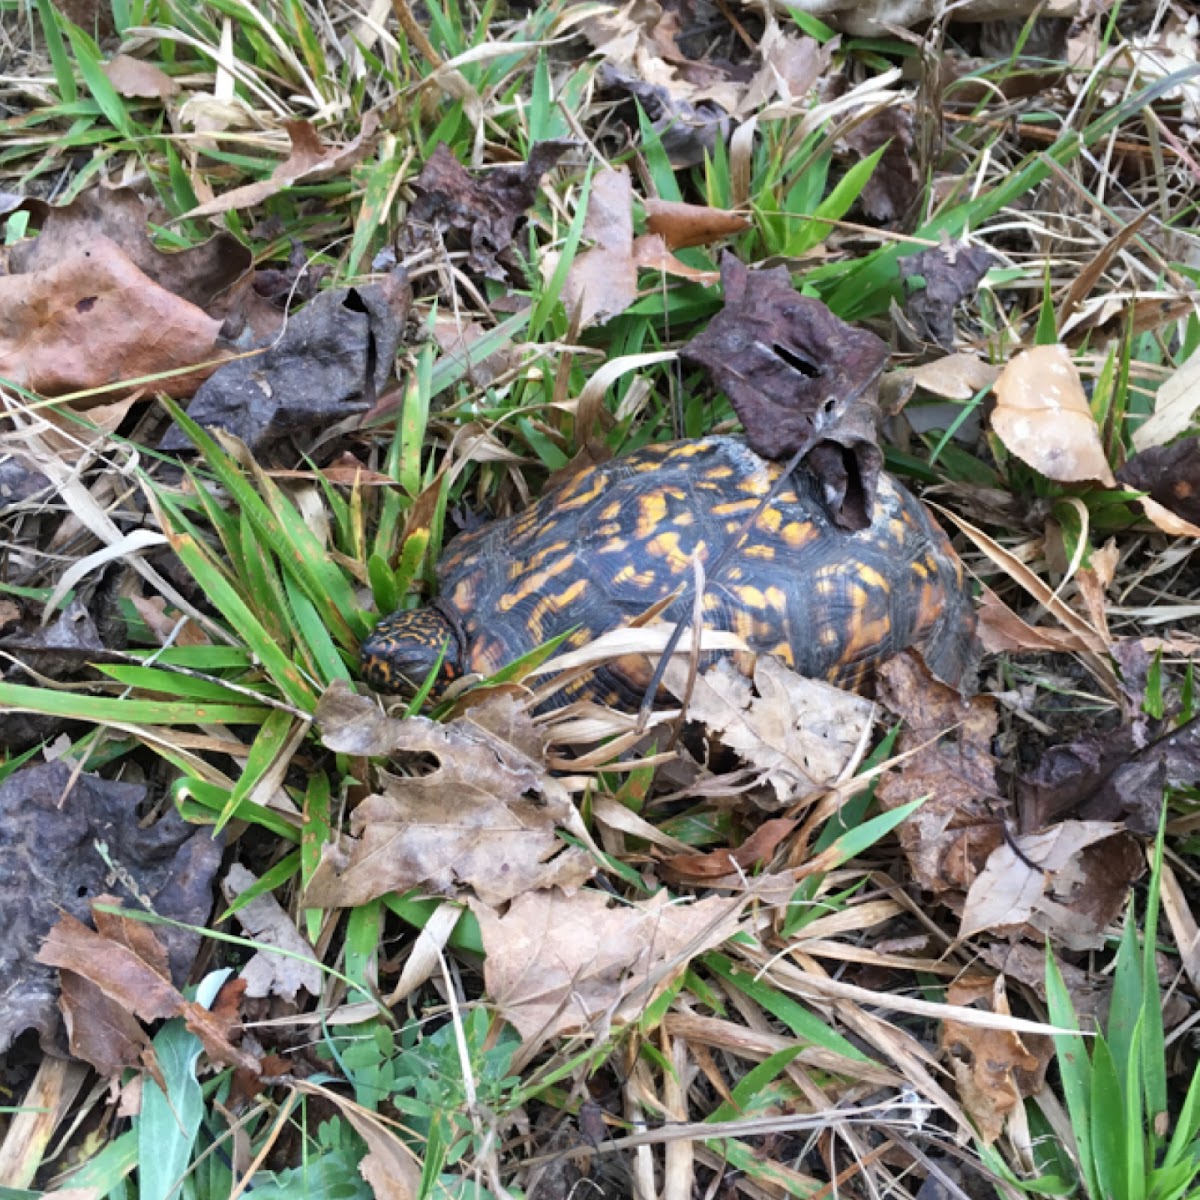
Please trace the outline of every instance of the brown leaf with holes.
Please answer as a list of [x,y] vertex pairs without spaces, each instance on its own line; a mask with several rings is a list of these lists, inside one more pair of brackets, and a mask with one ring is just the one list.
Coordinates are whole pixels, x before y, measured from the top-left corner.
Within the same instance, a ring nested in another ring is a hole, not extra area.
[[660,235],[669,250],[705,245],[743,231],[750,227],[750,221],[740,214],[708,206],[649,198],[642,203],[646,214],[646,227],[649,233]]
[[571,896],[556,888],[519,895],[502,917],[481,902],[470,905],[480,924],[485,953],[485,983],[488,997],[530,1047],[561,1034],[588,1029],[600,1032],[637,1018],[658,993],[696,956],[726,940],[735,928],[742,901],[715,896],[690,904],[672,903],[664,891],[643,902],[610,906],[609,896],[593,891],[581,891]]
[[[1165,446],[1154,446],[1132,456],[1116,473],[1117,480],[1126,487],[1148,493],[1154,505],[1145,507],[1148,516],[1164,531],[1175,535],[1200,536],[1200,437],[1191,436]],[[1162,521],[1158,515],[1161,506],[1175,521]]]
[[373,151],[380,120],[374,112],[367,112],[363,117],[359,132],[352,140],[341,146],[326,146],[314,126],[302,119],[283,122],[291,144],[288,157],[276,166],[269,178],[235,188],[200,205],[183,215],[185,220],[254,206],[300,182],[313,183],[346,173],[363,160]]
[[1098,429],[1069,350],[1063,345],[1046,345],[1021,351],[1009,361],[993,386],[997,402],[991,417],[992,427],[1008,450],[1050,479],[1062,482],[1097,480],[1113,487],[1115,480],[1106,458]]
[[1105,943],[1105,930],[1124,908],[1130,885],[1146,870],[1139,842],[1116,823],[1096,821],[1066,821],[1042,832],[1022,835],[997,847],[973,882],[965,900],[959,936],[962,940],[987,930],[1003,934],[1012,933],[1027,924],[1072,950],[1096,949]]
[[125,939],[116,940],[91,929],[69,914],[65,914],[51,930],[38,955],[39,963],[73,972],[89,981],[106,997],[145,1023],[179,1016],[200,1040],[215,1063],[257,1070],[258,1059],[231,1043],[225,1023],[202,1006],[187,1000],[154,965],[145,961]]
[[876,795],[885,810],[923,798],[923,804],[899,827],[898,834],[917,883],[935,896],[965,892],[994,849],[1003,842],[1003,811],[995,775],[996,763],[989,748],[997,726],[994,702],[984,695],[965,701],[956,692],[935,680],[914,655],[906,652],[880,667],[879,702],[905,720],[895,751],[903,757],[898,767],[880,780]]
[[[940,1041],[957,1081],[959,1097],[985,1144],[990,1145],[999,1138],[1009,1117],[1025,1098],[1040,1090],[1048,1063],[1054,1051],[1051,1038],[1017,1034],[1009,1030],[980,1027],[947,1019],[942,1025]],[[982,999],[991,1011],[1007,1016],[1010,1012],[1001,977],[985,983],[986,990],[972,988],[969,982],[957,981],[947,989],[947,1003],[961,1006]]]
[[808,454],[810,467],[823,484],[831,514],[840,526],[860,530],[870,523],[882,454],[875,441],[873,394],[888,356],[887,345],[874,335],[841,321],[823,303],[795,292],[786,267],[751,272],[728,252],[720,260],[725,305],[704,330],[681,349],[683,358],[702,364],[728,396],[745,429],[749,446],[768,459],[788,460],[796,453]]
[[773,788],[777,805],[781,807],[814,796],[834,783],[852,762],[872,721],[873,706],[868,700],[818,680],[804,679],[770,655],[757,656],[752,684],[727,657],[720,660],[697,678],[689,695],[687,661],[675,658],[664,673],[664,685],[680,701],[686,696],[688,717],[703,722],[709,733],[759,771],[763,782]]
[[633,256],[632,187],[628,168],[621,167],[602,170],[593,177],[583,231],[584,238],[595,244],[577,255],[569,267],[562,291],[562,299],[568,313],[577,315],[579,329],[603,323],[624,311],[637,299],[637,270]]
[[[125,380],[208,363],[202,370],[156,382],[155,387],[172,395],[187,395],[225,353],[215,348],[221,322],[152,281],[110,239],[99,237],[87,248],[42,271],[0,276],[0,376],[44,395],[59,395],[98,388]],[[98,404],[112,399],[111,390],[95,398]]]
[[[358,906],[389,892],[417,887],[453,897],[470,888],[486,903],[497,905],[534,888],[580,886],[592,873],[592,860],[585,852],[567,846],[556,832],[563,827],[587,842],[586,832],[564,786],[546,770],[542,757],[527,754],[536,735],[528,718],[517,722],[511,697],[500,696],[488,701],[489,715],[478,721],[469,713],[444,725],[419,717],[399,721],[382,716],[375,704],[339,686],[330,689],[318,707],[317,718],[326,746],[345,754],[407,754],[414,775],[388,775],[382,792],[367,797],[353,812],[350,835],[325,848],[305,896],[306,905],[326,908]],[[438,760],[436,770],[427,770],[428,755]],[[496,725],[501,708],[508,719]]]

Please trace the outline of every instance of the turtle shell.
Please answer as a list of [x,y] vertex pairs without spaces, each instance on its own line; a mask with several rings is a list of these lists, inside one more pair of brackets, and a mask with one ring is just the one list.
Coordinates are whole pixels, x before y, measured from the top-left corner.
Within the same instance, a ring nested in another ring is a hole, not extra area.
[[[629,621],[682,587],[663,617],[674,621],[694,610],[692,557],[698,555],[706,570],[702,608],[705,627],[737,633],[755,653],[773,654],[801,674],[853,687],[861,685],[876,664],[908,647],[917,647],[935,676],[961,689],[974,667],[974,617],[959,559],[922,504],[893,477],[881,476],[872,525],[851,533],[833,525],[813,477],[801,468],[762,506],[785,467],[757,455],[736,437],[712,436],[645,448],[576,474],[521,513],[455,538],[440,565],[438,609],[457,627],[464,651],[463,669],[487,676],[551,638],[574,629],[566,644],[576,646]],[[625,705],[639,701],[652,673],[646,660],[637,655],[602,668],[570,693]]]

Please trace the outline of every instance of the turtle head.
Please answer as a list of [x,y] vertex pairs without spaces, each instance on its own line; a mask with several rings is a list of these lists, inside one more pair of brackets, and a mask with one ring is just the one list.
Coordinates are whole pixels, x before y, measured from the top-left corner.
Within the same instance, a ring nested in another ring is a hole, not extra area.
[[460,635],[446,615],[431,606],[413,610],[396,612],[380,621],[362,645],[362,676],[369,686],[378,692],[409,695],[416,693],[440,661],[440,666],[432,694],[435,698],[449,683],[461,676],[463,651]]

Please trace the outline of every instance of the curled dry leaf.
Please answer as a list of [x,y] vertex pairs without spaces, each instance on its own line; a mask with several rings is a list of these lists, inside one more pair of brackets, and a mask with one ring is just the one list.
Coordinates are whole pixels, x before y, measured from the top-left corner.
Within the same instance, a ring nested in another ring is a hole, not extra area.
[[218,1015],[187,999],[160,973],[157,965],[142,958],[135,947],[91,929],[66,913],[51,930],[38,955],[41,964],[73,972],[89,981],[106,997],[144,1023],[176,1017],[182,1018],[215,1062],[258,1072],[258,1059],[230,1042],[230,1029]]
[[899,260],[901,274],[906,286],[905,313],[924,337],[949,350],[955,345],[954,311],[959,304],[975,294],[978,285],[993,263],[992,255],[981,247],[958,244],[933,247]]
[[469,267],[489,277],[504,281],[507,275],[500,260],[513,242],[517,223],[535,200],[540,177],[557,163],[572,143],[546,140],[532,147],[525,165],[500,167],[477,177],[467,172],[445,143],[439,143],[412,185],[417,197],[410,209],[408,236],[416,241],[436,229],[450,250],[467,250]]
[[683,262],[670,252],[663,238],[657,234],[646,234],[635,239],[633,246],[634,260],[638,268],[655,271],[707,285],[719,282],[720,272],[693,267]]
[[[259,950],[243,968],[239,976],[246,984],[245,996],[252,999],[275,995],[292,1002],[301,988],[314,997],[321,994],[322,976],[315,952],[287,913],[270,892],[256,896],[237,909],[236,918],[248,936],[258,942],[288,951],[286,955],[272,953],[268,950]],[[231,905],[257,881],[255,876],[239,863],[234,863],[221,884],[226,900]]]
[[622,167],[602,170],[593,178],[583,230],[584,237],[594,243],[591,248],[578,254],[571,264],[561,293],[567,312],[578,314],[579,329],[600,324],[621,313],[637,299],[637,271],[633,255],[632,187],[628,168]]
[[771,859],[781,842],[793,832],[799,823],[796,819],[774,818],[762,822],[736,850],[721,849],[702,854],[676,854],[664,860],[665,875],[673,882],[712,884],[741,872],[748,872]]
[[358,135],[343,146],[333,147],[325,145],[314,127],[308,121],[294,120],[283,123],[291,143],[288,157],[275,167],[270,177],[236,188],[198,206],[184,215],[185,219],[213,215],[256,205],[299,182],[317,182],[343,173],[364,159],[373,149],[380,120],[375,113],[369,112],[364,115]]
[[859,203],[871,220],[893,228],[901,222],[917,201],[921,182],[913,154],[914,143],[912,105],[891,103],[854,124],[843,136],[842,141],[860,161],[884,146],[883,155],[860,194]]
[[[728,252],[720,260],[725,305],[704,330],[681,349],[681,356],[704,366],[728,396],[745,429],[748,444],[765,458],[787,460],[800,451],[809,455],[809,467],[821,480],[834,521],[846,528],[861,529],[870,523],[882,454],[875,442],[873,407],[868,399],[888,358],[888,347],[875,335],[842,322],[823,303],[796,293],[786,267],[751,272]],[[827,454],[812,453],[824,441]]]
[[519,716],[510,696],[496,696],[479,709],[442,726],[422,717],[395,720],[381,716],[374,703],[335,685],[323,698],[316,714],[326,746],[344,753],[378,755],[398,752],[437,759],[438,767],[425,775],[387,775],[381,792],[367,797],[354,811],[350,835],[325,848],[304,899],[310,907],[348,907],[363,904],[391,891],[422,887],[452,897],[469,888],[487,904],[500,904],[528,890],[558,885],[569,890],[580,886],[593,872],[588,854],[565,845],[556,832],[564,827],[587,842],[587,835],[563,785],[545,770],[541,754],[530,756],[540,742],[527,716]]
[[[158,915],[202,927],[212,907],[211,883],[220,861],[221,847],[206,830],[196,830],[170,809],[155,825],[140,828],[137,809],[144,796],[143,787],[107,781],[86,773],[75,778],[67,762],[54,762],[18,769],[0,784],[0,909],[5,919],[5,936],[0,943],[0,1053],[25,1029],[36,1028],[48,1048],[57,1036],[56,988],[52,972],[35,960],[38,946],[57,917],[64,913],[86,918],[92,900],[104,893],[110,868],[95,847],[103,841],[143,896],[149,896]],[[160,931],[168,950],[171,976],[182,982],[189,972],[200,940],[198,933],[167,926]]]
[[1028,923],[1045,935],[1075,951],[1103,946],[1106,928],[1123,910],[1131,884],[1144,872],[1145,864],[1138,841],[1116,823],[1095,821],[1067,821],[1042,832],[1024,835],[998,846],[972,884],[965,902],[959,936],[963,940],[987,930],[1007,934]]
[[968,400],[978,392],[993,385],[998,375],[998,368],[967,352],[955,352],[916,367],[911,374],[917,385],[926,391],[938,396],[955,400]]
[[637,1018],[654,997],[697,955],[721,943],[734,931],[742,902],[714,896],[691,904],[673,904],[662,891],[646,902],[611,906],[607,896],[590,890],[568,895],[557,889],[521,894],[502,917],[482,903],[471,904],[480,925],[486,957],[484,968],[487,994],[502,1016],[518,1030],[527,1047],[568,1032],[622,1024]]
[[[1000,1136],[1007,1119],[1024,1099],[1040,1090],[1053,1048],[1052,1039],[996,1028],[985,1028],[948,1020],[942,1024],[940,1042],[957,1080],[959,1098],[986,1144],[990,1145]],[[1003,986],[1003,978],[988,983],[992,1011],[1006,1016],[1010,1012]],[[950,985],[947,994],[948,1004],[967,1005],[977,999],[976,990],[959,982]]]
[[676,659],[667,667],[663,684],[679,699],[687,698],[688,717],[702,721],[710,733],[761,773],[762,780],[774,790],[776,802],[781,807],[812,797],[833,784],[854,761],[872,721],[873,705],[864,698],[795,674],[772,656],[760,655],[755,662],[753,685],[728,658],[721,660],[697,678],[689,696],[687,689],[689,664]]
[[1112,487],[1115,483],[1089,404],[1068,349],[1060,344],[1022,350],[1008,363],[994,384],[997,403],[991,418],[993,428],[1008,450],[1052,480],[1063,482],[1098,480]]
[[901,825],[898,834],[918,885],[936,895],[964,892],[1004,837],[991,743],[997,724],[994,703],[983,695],[965,702],[955,691],[936,681],[912,654],[903,654],[880,667],[879,700],[905,721],[896,749],[903,757],[897,769],[886,776],[877,787],[877,797],[884,808],[893,809],[923,797],[924,803]]
[[750,227],[750,221],[740,214],[707,206],[649,198],[645,200],[646,226],[649,234],[660,234],[669,250],[709,244],[720,239],[741,232]]

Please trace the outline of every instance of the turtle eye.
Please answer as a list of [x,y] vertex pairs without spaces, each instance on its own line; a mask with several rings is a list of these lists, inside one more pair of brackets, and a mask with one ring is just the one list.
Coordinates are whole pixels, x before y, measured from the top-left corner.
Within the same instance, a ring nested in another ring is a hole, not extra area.
[[411,696],[416,693],[441,661],[433,694],[461,674],[461,655],[458,638],[453,628],[443,615],[429,608],[394,613],[380,622],[362,645],[362,674],[366,683],[378,692]]

